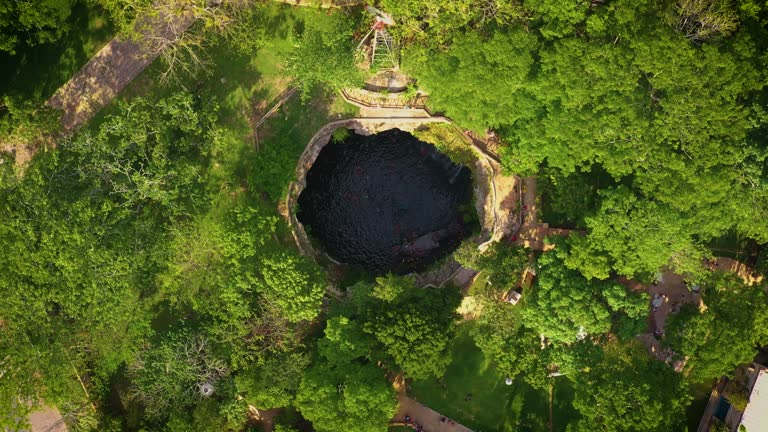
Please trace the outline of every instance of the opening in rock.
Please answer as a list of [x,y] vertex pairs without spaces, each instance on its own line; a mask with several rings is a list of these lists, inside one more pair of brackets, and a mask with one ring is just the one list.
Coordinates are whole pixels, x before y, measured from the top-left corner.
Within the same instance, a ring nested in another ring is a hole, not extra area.
[[331,257],[342,263],[360,266],[376,274],[392,272],[401,274],[420,270],[454,250],[470,233],[475,211],[471,201],[472,191],[471,171],[464,166],[455,164],[432,145],[420,141],[412,135],[396,128],[375,135],[363,136],[350,132],[342,139],[331,142],[323,148],[307,175],[305,188],[298,199],[298,219]]

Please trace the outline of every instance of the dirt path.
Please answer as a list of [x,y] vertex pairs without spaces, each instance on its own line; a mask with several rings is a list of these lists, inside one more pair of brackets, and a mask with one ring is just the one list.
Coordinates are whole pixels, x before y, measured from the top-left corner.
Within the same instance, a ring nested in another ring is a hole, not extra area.
[[30,425],[30,430],[22,430],[18,432],[68,432],[68,429],[61,414],[57,408],[46,405],[42,405],[39,410],[30,414],[28,418]]
[[64,132],[73,131],[87,122],[100,110],[112,101],[117,95],[122,90],[161,54],[159,48],[162,41],[173,40],[175,36],[184,32],[195,20],[194,13],[189,9],[171,18],[163,17],[155,17],[148,29],[138,41],[115,38],[103,48],[47,101],[47,105],[64,111],[61,121]]
[[501,240],[501,238],[510,234],[518,230],[521,225],[520,211],[522,205],[520,200],[521,186],[521,182],[520,177],[504,175],[500,164],[493,164],[494,176],[494,184],[496,191],[495,211],[498,221],[496,240]]
[[[676,274],[668,269],[664,269],[658,275],[658,279],[655,284],[647,285],[624,278],[618,278],[619,282],[631,290],[638,292],[647,292],[649,296],[650,307],[648,332],[636,337],[645,345],[648,352],[660,360],[668,363],[679,373],[685,365],[685,360],[674,360],[675,353],[668,349],[663,349],[663,345],[656,335],[664,335],[666,323],[670,315],[677,313],[685,304],[691,304],[702,310],[706,307],[699,293],[691,290],[686,283],[684,276]],[[710,265],[710,270],[717,271],[731,272],[740,276],[746,284],[758,283],[763,278],[741,262],[729,258],[717,257]]]
[[714,263],[711,267],[713,270],[718,271],[731,272],[737,274],[746,284],[751,285],[762,282],[764,276],[760,274],[740,261],[731,258],[723,257],[717,257]]

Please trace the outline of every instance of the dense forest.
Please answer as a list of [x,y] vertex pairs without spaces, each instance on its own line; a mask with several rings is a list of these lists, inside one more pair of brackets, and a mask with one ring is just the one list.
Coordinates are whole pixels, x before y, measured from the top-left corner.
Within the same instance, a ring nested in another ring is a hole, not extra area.
[[[432,383],[450,383],[457,342],[466,336],[501,384],[507,377],[524,388],[560,397],[555,388],[568,387],[561,431],[682,431],[702,414],[691,403],[768,345],[768,296],[765,284],[749,284],[733,273],[711,271],[703,264],[719,256],[734,256],[764,275],[768,269],[768,3],[760,0],[379,0],[375,5],[395,18],[391,31],[401,47],[402,68],[428,96],[429,109],[480,135],[491,129],[500,139],[499,154],[505,173],[538,178],[544,221],[579,233],[551,240],[553,250],[533,253],[504,240],[481,252],[468,240],[453,255],[458,262],[481,273],[471,292],[483,312],[469,323],[456,312],[463,300],[460,287],[421,288],[412,277],[351,272],[342,278],[298,251],[283,205],[303,147],[324,123],[356,116],[356,108],[335,97],[340,89],[363,85],[356,46],[371,25],[371,16],[355,1],[336,7],[304,7],[272,1],[0,0],[0,427],[16,431],[40,405],[56,406],[71,431],[262,431],[252,411],[273,413],[274,431],[387,431],[399,405],[392,381],[400,374],[417,392]],[[140,39],[151,16],[172,17],[182,3],[193,10],[198,19],[108,106],[77,131],[60,132],[59,113],[43,103],[113,37]],[[622,282],[653,283],[664,268],[699,288],[705,308],[686,308],[670,317],[662,344],[685,360],[681,372],[649,355],[636,336],[647,331],[651,298]],[[258,103],[276,98],[290,83],[299,92],[255,133]],[[529,265],[537,268],[534,285],[515,306],[497,300]],[[497,430],[553,430],[523,415]],[[331,279],[343,293],[327,293]]]

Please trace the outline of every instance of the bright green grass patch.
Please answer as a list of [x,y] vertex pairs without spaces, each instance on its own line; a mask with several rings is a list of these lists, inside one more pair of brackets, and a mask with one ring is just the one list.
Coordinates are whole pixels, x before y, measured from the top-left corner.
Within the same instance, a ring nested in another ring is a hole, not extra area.
[[292,8],[285,4],[271,3],[263,8],[264,34],[256,37],[263,38],[261,46],[250,54],[235,53],[227,49],[226,42],[221,42],[210,51],[214,67],[210,70],[212,78],[206,90],[217,97],[225,114],[233,118],[246,119],[253,111],[255,101],[266,101],[267,105],[290,85],[291,79],[283,73],[283,58],[290,53],[296,43],[296,34],[307,14],[303,8]]
[[474,170],[474,164],[478,157],[476,153],[461,134],[457,127],[451,124],[439,123],[432,123],[420,127],[412,133],[413,135],[420,140],[434,145],[441,152],[447,155],[455,163],[464,165]]
[[96,53],[114,37],[114,29],[103,10],[93,5],[87,5],[82,0],[74,6],[69,20],[70,30],[58,42],[28,47],[20,47],[14,57],[0,51],[0,61],[3,73],[0,82],[0,94],[14,93],[26,98],[36,97],[48,98],[89,60]]
[[[506,385],[503,377],[475,345],[469,333],[472,322],[460,326],[452,348],[452,363],[449,367],[443,380],[445,388],[436,380],[415,381],[412,385],[411,396],[420,402],[470,428],[477,432],[504,431],[549,431],[549,395],[547,391],[534,389],[518,377],[510,387]],[[568,422],[574,413],[571,403],[573,392],[570,381],[563,377],[553,379],[554,390],[553,401],[553,431],[564,431]],[[471,400],[467,400],[467,394],[471,394]]]

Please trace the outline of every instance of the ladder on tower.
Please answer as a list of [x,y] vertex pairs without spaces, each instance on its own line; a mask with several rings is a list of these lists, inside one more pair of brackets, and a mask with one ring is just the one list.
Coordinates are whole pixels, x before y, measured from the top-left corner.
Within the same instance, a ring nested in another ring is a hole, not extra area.
[[388,68],[392,67],[396,68],[398,65],[398,47],[390,33],[384,29],[375,29],[372,43],[371,66],[378,67]]

